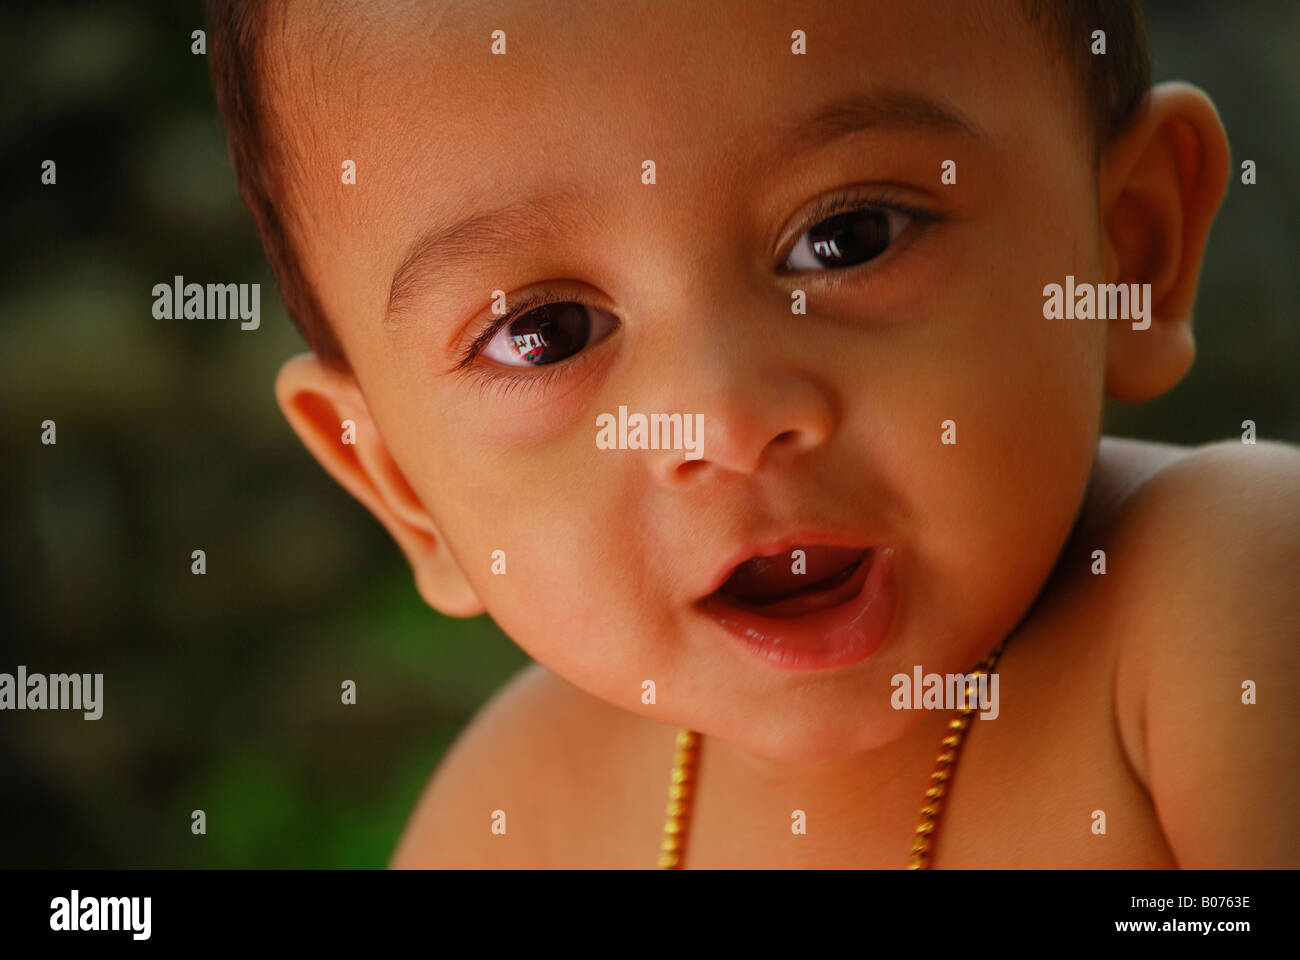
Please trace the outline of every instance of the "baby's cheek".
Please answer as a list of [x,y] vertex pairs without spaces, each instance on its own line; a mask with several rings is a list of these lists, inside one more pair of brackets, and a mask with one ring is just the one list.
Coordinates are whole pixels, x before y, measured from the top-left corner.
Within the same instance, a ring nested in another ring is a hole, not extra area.
[[652,615],[641,608],[641,598],[629,579],[629,565],[636,557],[614,556],[605,545],[611,538],[577,519],[567,524],[540,523],[512,530],[511,545],[503,549],[503,572],[480,578],[476,587],[494,621],[528,654],[560,676],[588,692],[613,702],[635,690],[640,640]]
[[1061,383],[1065,398],[1024,385],[1027,375],[1011,373],[1001,378],[986,364],[971,364],[966,380],[948,379],[933,390],[927,418],[910,420],[908,450],[894,485],[906,498],[911,523],[904,534],[913,553],[907,599],[912,638],[994,636],[1014,626],[1041,588],[1067,535],[1085,486],[1097,435],[1099,398],[1083,400],[1068,381]]
[[583,457],[595,447],[597,409],[593,405],[608,372],[611,355],[610,349],[591,348],[599,352],[572,366],[548,365],[530,369],[498,369],[492,377],[454,397],[444,414],[453,430],[458,424],[474,424],[473,438],[479,446],[498,450],[509,456],[560,457],[573,466],[573,456]]

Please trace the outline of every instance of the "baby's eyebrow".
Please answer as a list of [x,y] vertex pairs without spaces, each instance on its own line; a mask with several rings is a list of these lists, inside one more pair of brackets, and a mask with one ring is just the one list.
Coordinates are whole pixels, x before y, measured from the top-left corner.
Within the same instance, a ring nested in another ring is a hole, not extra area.
[[386,313],[386,322],[391,324],[403,305],[425,288],[466,265],[486,259],[505,259],[513,251],[542,245],[562,235],[575,233],[597,226],[598,220],[589,207],[591,197],[574,190],[565,190],[523,200],[512,201],[449,223],[437,224],[417,238],[408,249],[393,274]]
[[888,86],[881,86],[830,101],[787,128],[777,137],[771,149],[777,156],[782,157],[858,132],[876,129],[886,130],[913,129],[983,141],[990,139],[986,132],[951,103],[922,93]]

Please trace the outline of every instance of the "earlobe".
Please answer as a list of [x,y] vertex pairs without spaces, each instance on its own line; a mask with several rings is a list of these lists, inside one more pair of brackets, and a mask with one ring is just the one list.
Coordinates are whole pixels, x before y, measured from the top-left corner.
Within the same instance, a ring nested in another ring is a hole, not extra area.
[[1121,400],[1142,401],[1170,390],[1189,370],[1195,355],[1192,314],[1201,263],[1211,223],[1226,191],[1229,163],[1227,138],[1212,102],[1202,91],[1185,83],[1165,83],[1154,86],[1131,124],[1104,150],[1099,171],[1099,197],[1107,283],[1139,284],[1150,293],[1146,300],[1150,323],[1146,327],[1123,318],[1109,320],[1106,387],[1109,395]]
[[484,613],[484,607],[463,574],[432,519],[398,467],[372,419],[368,405],[353,376],[325,367],[315,355],[307,352],[287,360],[277,376],[275,391],[278,405],[294,431],[320,464],[385,526],[410,563],[422,599],[446,615],[466,617]]

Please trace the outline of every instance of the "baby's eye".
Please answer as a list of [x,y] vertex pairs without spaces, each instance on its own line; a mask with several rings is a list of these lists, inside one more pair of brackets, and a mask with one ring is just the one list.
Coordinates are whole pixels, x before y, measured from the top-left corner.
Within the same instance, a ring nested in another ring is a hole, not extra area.
[[914,217],[899,210],[882,207],[866,207],[837,214],[819,222],[802,234],[783,265],[788,270],[795,271],[850,267],[866,262],[880,255],[902,234]]
[[559,362],[575,355],[587,346],[607,336],[617,325],[617,319],[606,312],[572,301],[557,301],[528,311],[505,324],[482,349],[482,355],[499,364],[514,367],[530,367]]

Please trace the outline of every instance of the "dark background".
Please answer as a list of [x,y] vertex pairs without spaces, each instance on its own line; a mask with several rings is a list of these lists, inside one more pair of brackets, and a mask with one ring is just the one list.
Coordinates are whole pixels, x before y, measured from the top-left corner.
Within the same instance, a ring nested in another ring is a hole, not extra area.
[[[0,271],[0,513],[0,671],[104,673],[104,716],[91,723],[72,711],[0,712],[0,866],[382,866],[441,753],[481,703],[528,660],[488,619],[450,620],[423,606],[400,554],[379,525],[314,463],[276,410],[271,387],[281,361],[304,348],[286,315],[235,187],[204,57],[191,55],[191,30],[206,26],[199,3],[37,3],[0,14],[0,57],[11,66],[0,108],[5,223]],[[1105,433],[1192,445],[1240,435],[1242,419],[1255,419],[1261,438],[1300,442],[1297,159],[1300,147],[1300,3],[1161,2],[1148,5],[1155,80],[1188,79],[1212,95],[1229,134],[1233,160],[1228,194],[1210,237],[1196,314],[1198,357],[1189,376],[1167,396],[1143,405],[1108,404]],[[235,321],[156,321],[151,287],[177,274],[192,282],[261,282],[261,329],[243,333]],[[1257,161],[1258,185],[1240,184],[1242,159]],[[44,419],[57,421],[57,447],[39,442]],[[39,183],[44,159],[57,161],[57,186]],[[358,704],[340,705],[340,683],[356,681]],[[208,833],[190,834],[193,809],[207,811]],[[207,575],[189,573],[195,548],[207,552]]]

